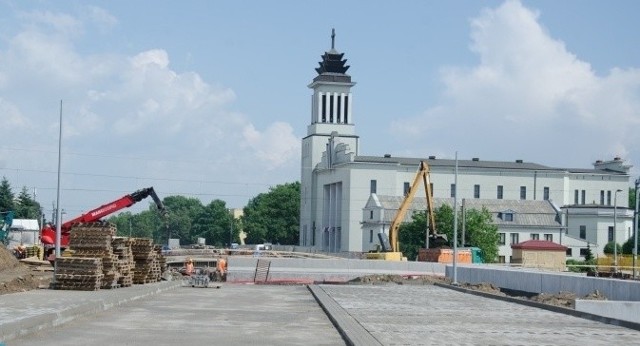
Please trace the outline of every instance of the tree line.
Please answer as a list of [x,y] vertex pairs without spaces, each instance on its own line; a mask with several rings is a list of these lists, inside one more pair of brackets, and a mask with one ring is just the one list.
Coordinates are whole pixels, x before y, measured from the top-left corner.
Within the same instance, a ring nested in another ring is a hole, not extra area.
[[[270,242],[274,244],[298,244],[300,182],[294,182],[275,186],[251,199],[243,209],[242,216],[235,218],[224,200],[216,199],[206,204],[196,198],[181,196],[168,196],[161,199],[167,210],[166,216],[161,215],[154,203],[150,203],[147,210],[134,214],[126,210],[110,217],[105,220],[115,225],[119,236],[145,237],[154,239],[156,243],[167,244],[169,238],[178,238],[181,244],[195,244],[199,238],[204,238],[206,244],[221,247],[240,242],[239,235],[241,229],[246,234],[245,243],[252,244]],[[0,212],[14,211],[14,218],[40,219],[42,215],[40,204],[34,200],[25,186],[16,197],[8,180],[4,176],[0,184]]]
[[4,176],[0,183],[0,213],[4,213],[12,210],[14,214],[14,218],[33,219],[40,219],[41,215],[41,205],[34,199],[26,186],[24,185],[16,197],[9,182]]

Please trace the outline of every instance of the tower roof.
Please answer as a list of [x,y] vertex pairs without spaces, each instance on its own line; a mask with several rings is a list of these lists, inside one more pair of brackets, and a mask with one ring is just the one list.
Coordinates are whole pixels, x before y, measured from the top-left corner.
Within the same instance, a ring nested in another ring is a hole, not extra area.
[[346,65],[347,60],[343,59],[344,53],[339,53],[335,48],[335,29],[332,29],[332,33],[331,38],[332,38],[331,49],[322,55],[322,61],[319,62],[319,67],[315,69],[319,76],[326,73],[333,73],[338,74],[345,75],[350,66]]

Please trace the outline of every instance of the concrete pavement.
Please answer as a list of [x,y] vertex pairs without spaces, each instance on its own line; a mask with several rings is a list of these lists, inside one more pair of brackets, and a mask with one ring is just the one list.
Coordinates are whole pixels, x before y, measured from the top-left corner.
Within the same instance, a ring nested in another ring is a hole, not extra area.
[[502,345],[538,345],[543,344],[586,345],[635,344],[640,337],[639,331],[593,321],[524,305],[491,299],[436,286],[390,285],[320,285],[307,287],[299,285],[261,285],[225,283],[221,289],[182,287],[180,282],[162,282],[125,288],[92,292],[39,290],[0,296],[0,340],[9,345],[29,345],[36,344],[69,345],[91,344],[95,346],[121,344],[147,345],[206,344],[245,345],[250,344],[273,345],[391,345],[395,344]]

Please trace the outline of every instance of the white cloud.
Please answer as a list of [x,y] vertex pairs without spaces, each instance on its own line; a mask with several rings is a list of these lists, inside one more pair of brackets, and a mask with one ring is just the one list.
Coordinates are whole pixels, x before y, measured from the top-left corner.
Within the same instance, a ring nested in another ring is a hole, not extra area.
[[272,169],[286,163],[299,155],[300,149],[300,141],[298,137],[294,135],[292,127],[287,123],[277,122],[272,124],[262,133],[257,131],[253,125],[249,124],[244,128],[243,133],[244,145],[252,148],[256,159],[266,164],[268,169]]
[[[28,124],[30,131],[4,133],[3,142],[25,150],[26,154],[10,161],[16,172],[22,172],[32,169],[51,170],[55,167],[54,154],[58,138],[58,102],[63,98],[63,150],[68,154],[64,159],[65,171],[86,174],[73,177],[67,184],[76,186],[79,191],[95,189],[135,189],[146,186],[149,179],[165,184],[164,191],[178,193],[188,190],[197,193],[206,192],[200,187],[186,186],[189,181],[219,181],[223,188],[253,179],[253,189],[260,180],[278,180],[278,175],[255,177],[251,168],[257,160],[272,171],[290,165],[299,157],[299,141],[288,124],[277,122],[265,125],[265,130],[256,128],[248,116],[231,110],[236,98],[235,92],[230,88],[206,81],[196,72],[173,70],[168,52],[160,48],[142,51],[130,56],[113,54],[87,54],[79,49],[76,41],[87,23],[71,15],[46,12],[22,14],[25,27],[8,39],[6,48],[0,48],[0,110],[4,125],[25,128]],[[117,20],[108,13],[95,8],[81,18],[97,18],[107,26],[117,25]],[[80,205],[79,210],[105,201],[75,200],[67,203]],[[232,196],[246,198],[255,193],[245,186],[241,195],[236,191],[226,192]],[[47,182],[28,181],[29,185],[52,187],[51,179]],[[15,179],[28,179],[22,174],[16,173]],[[0,158],[5,154],[0,146]],[[103,179],[108,182],[99,182],[94,179]]]
[[518,158],[542,163],[586,167],[596,158],[610,159],[614,156],[632,154],[631,148],[640,144],[632,133],[637,133],[640,120],[640,69],[613,69],[605,76],[597,76],[588,63],[568,51],[564,43],[556,39],[539,23],[540,14],[523,6],[519,1],[508,1],[494,9],[487,9],[471,21],[471,51],[477,54],[479,61],[476,66],[442,68],[443,96],[440,104],[434,106],[417,118],[393,122],[393,130],[400,136],[426,137],[433,151],[440,151],[446,147],[451,154],[456,148],[465,151],[468,156],[482,155],[489,159],[508,160]]
[[117,18],[112,15],[106,10],[102,8],[95,6],[86,6],[84,14],[89,22],[97,26],[101,31],[105,32],[114,27],[118,24]]

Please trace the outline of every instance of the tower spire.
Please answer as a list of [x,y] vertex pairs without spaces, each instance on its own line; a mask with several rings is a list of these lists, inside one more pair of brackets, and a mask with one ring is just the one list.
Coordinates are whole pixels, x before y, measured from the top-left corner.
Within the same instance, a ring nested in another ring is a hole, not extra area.
[[335,49],[335,28],[332,28],[331,41],[331,49]]

